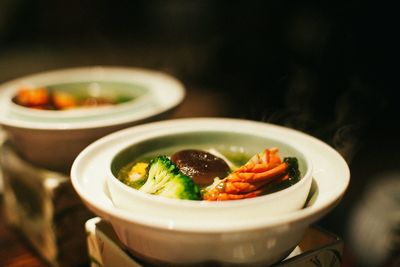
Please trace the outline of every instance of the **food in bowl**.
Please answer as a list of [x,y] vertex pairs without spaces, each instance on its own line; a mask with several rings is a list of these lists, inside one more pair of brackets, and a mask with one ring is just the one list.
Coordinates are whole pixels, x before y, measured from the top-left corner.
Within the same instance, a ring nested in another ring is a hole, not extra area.
[[[53,86],[49,86],[33,87],[23,86],[19,88],[16,94],[11,100],[16,104],[25,107],[43,110],[64,110],[78,108],[96,107],[98,106],[115,105],[127,102],[133,100],[133,97],[129,95],[118,95],[113,97],[107,96],[103,96],[96,94],[91,94],[89,90],[81,90],[81,92],[62,89],[62,85],[57,85]],[[96,86],[98,83],[92,83],[88,86]],[[84,85],[77,85],[77,86],[79,91],[79,87]]]
[[300,175],[297,158],[293,157],[286,157],[281,159],[278,148],[273,147],[253,156],[244,164],[236,159],[245,159],[245,155],[238,155],[230,160],[215,149],[210,152],[197,149],[186,149],[175,152],[171,156],[159,155],[150,159],[140,159],[126,165],[118,172],[118,179],[125,184],[145,193],[171,198],[181,199],[217,201],[226,200],[235,200],[255,197],[277,191],[288,187],[299,181]]

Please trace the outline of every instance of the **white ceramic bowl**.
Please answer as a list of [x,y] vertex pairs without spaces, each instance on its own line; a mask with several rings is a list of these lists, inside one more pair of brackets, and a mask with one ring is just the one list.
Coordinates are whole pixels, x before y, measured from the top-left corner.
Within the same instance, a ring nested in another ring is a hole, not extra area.
[[[73,185],[82,199],[91,210],[111,223],[122,243],[135,255],[151,262],[178,264],[194,264],[212,262],[227,264],[258,265],[263,266],[274,263],[284,258],[299,242],[308,226],[323,216],[339,202],[349,183],[349,171],[346,163],[338,153],[327,145],[312,137],[297,131],[264,123],[232,119],[200,118],[165,121],[138,126],[109,135],[93,143],[79,155],[72,166],[71,175]],[[178,148],[177,139],[185,146],[190,144],[204,146],[209,141],[213,147],[220,141],[231,149],[243,148],[251,154],[273,144],[281,148],[281,153],[285,156],[291,154],[299,158],[304,177],[296,184],[280,192],[251,199],[224,202],[188,201],[167,199],[142,193],[127,187],[116,179],[110,170],[123,163],[127,155],[132,156],[139,155],[149,151],[171,147]],[[308,195],[306,207],[302,207]],[[311,179],[314,183],[309,192]]]
[[[167,117],[170,112],[182,102],[185,92],[183,85],[178,80],[164,73],[143,69],[115,67],[84,67],[51,71],[23,77],[0,85],[0,123],[8,134],[9,138],[16,148],[25,159],[37,165],[54,170],[69,171],[74,159],[82,149],[95,140],[111,132],[137,124]],[[112,96],[118,94],[128,95],[136,99],[125,103],[107,107],[84,108],[62,111],[36,110],[17,105],[12,100],[21,86],[37,87],[42,86],[59,86],[66,91],[76,90],[75,86],[81,87],[89,93],[104,96]]]

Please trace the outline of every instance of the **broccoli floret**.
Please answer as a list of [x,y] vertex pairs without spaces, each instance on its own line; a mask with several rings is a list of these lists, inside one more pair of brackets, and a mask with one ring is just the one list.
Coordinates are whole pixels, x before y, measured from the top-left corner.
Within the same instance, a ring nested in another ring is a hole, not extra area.
[[289,175],[289,180],[292,185],[300,180],[300,174],[301,176],[299,169],[298,162],[297,158],[293,157],[286,157],[282,160],[289,165],[287,171]]
[[182,199],[197,200],[201,199],[199,187],[195,184],[191,178],[181,173],[179,169],[170,159],[165,156],[159,156],[150,161],[148,168],[148,174],[147,181],[139,189],[140,191],[156,195],[165,196],[163,197]]

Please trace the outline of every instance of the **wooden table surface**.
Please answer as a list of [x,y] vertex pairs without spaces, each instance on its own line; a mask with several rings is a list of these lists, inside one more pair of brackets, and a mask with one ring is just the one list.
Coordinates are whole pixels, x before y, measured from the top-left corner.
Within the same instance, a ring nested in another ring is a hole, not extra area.
[[7,226],[4,219],[3,210],[3,202],[1,199],[0,204],[1,211],[0,214],[0,266],[5,267],[43,267],[47,266],[35,253],[29,246],[22,236],[21,236],[13,229]]

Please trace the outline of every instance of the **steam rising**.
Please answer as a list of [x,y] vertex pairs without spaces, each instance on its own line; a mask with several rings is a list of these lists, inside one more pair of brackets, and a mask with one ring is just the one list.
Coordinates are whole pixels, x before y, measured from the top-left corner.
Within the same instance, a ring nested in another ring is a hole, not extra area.
[[311,74],[303,69],[298,69],[287,82],[289,85],[284,97],[282,107],[272,110],[265,107],[256,119],[300,130],[316,137],[327,143],[337,150],[345,159],[349,164],[360,146],[364,132],[369,131],[370,123],[383,108],[384,104],[380,95],[366,87],[360,80],[355,77],[348,83],[348,87],[342,90],[324,91]]

